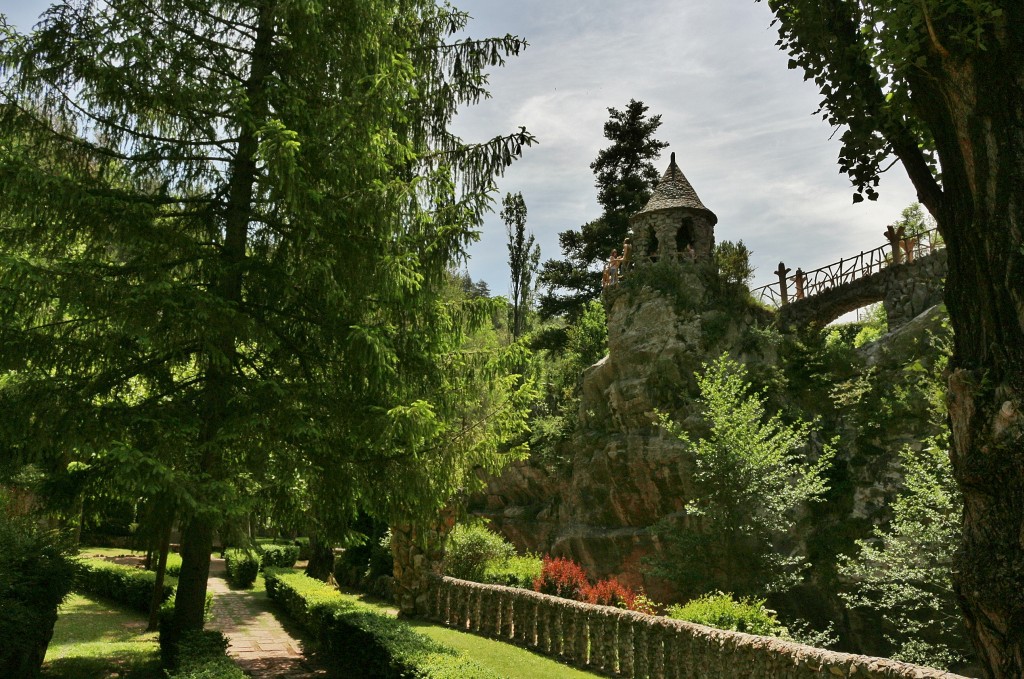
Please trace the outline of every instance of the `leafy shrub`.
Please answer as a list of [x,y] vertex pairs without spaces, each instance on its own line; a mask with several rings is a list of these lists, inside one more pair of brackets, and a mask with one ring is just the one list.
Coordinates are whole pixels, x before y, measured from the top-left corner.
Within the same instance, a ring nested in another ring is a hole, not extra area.
[[765,600],[747,597],[737,600],[730,594],[716,592],[699,597],[684,604],[670,606],[666,612],[669,617],[720,629],[767,636],[782,636],[784,629],[777,619],[775,612],[765,607]]
[[370,588],[379,577],[393,575],[394,567],[390,546],[390,531],[386,523],[375,519],[362,513],[352,525],[356,538],[350,537],[343,552],[335,559],[334,576],[336,581],[347,586]]
[[295,545],[279,544],[267,544],[259,546],[258,550],[260,554],[262,568],[272,567],[289,568],[293,567],[298,559],[299,553],[299,547]]
[[227,580],[232,587],[246,589],[251,588],[254,584],[260,568],[260,559],[258,554],[249,550],[235,549],[225,550],[225,562],[227,573]]
[[228,641],[221,632],[208,630],[191,630],[182,634],[177,650],[173,671],[169,672],[168,679],[244,679],[248,676],[226,655]]
[[[98,559],[85,559],[80,562],[81,566],[74,584],[76,591],[90,594],[116,602],[143,613],[148,613],[156,578],[155,573],[138,568],[118,564]],[[168,600],[173,592],[173,586],[165,581],[161,600]]]
[[299,573],[268,569],[265,573],[268,595],[316,638],[323,655],[344,668],[359,667],[362,675],[382,678],[415,677],[423,679],[496,679],[497,675],[454,650],[418,634],[404,622],[380,614],[324,583]]
[[[166,564],[165,575],[177,578],[180,574],[182,559],[180,554],[172,552],[168,554]],[[153,568],[155,571],[155,558]]]
[[64,600],[74,581],[75,563],[70,556],[68,545],[57,534],[43,530],[30,518],[10,515],[5,499],[0,494],[0,641],[0,677],[37,677],[51,637],[59,604]]
[[609,606],[632,609],[636,594],[632,589],[620,583],[616,579],[610,578],[588,586],[582,591],[583,600],[588,603]]
[[579,601],[583,601],[583,594],[589,586],[586,574],[582,567],[569,559],[543,556],[541,575],[534,581],[533,590],[542,593]]
[[754,269],[750,264],[750,252],[741,239],[735,243],[727,240],[719,243],[714,250],[713,257],[720,274],[727,282],[747,286],[753,278]]
[[486,583],[526,589],[532,589],[534,581],[540,577],[543,565],[542,559],[538,556],[529,554],[524,556],[514,556],[503,562],[490,562],[485,567],[482,581]]
[[299,537],[294,539],[294,543],[299,549],[298,560],[302,560],[305,561],[310,559],[311,556],[310,537]]
[[479,582],[483,580],[486,568],[489,563],[504,563],[515,555],[515,548],[501,536],[480,525],[460,525],[455,528],[449,537],[445,552],[444,569],[445,574],[457,578]]

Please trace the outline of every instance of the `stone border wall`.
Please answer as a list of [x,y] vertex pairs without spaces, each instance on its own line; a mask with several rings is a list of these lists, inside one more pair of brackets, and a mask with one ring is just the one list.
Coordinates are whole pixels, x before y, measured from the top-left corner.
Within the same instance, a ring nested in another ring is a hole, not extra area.
[[958,675],[892,660],[834,652],[770,638],[720,630],[682,621],[569,600],[525,590],[442,577],[433,580],[428,615],[445,626],[513,643],[555,657],[579,668],[608,675],[649,679],[784,679],[810,677],[848,677],[859,679],[966,679]]

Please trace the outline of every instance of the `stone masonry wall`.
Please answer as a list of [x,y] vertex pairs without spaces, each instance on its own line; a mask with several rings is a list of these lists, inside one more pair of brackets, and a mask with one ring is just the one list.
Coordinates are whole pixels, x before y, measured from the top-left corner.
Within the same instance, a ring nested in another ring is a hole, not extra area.
[[517,644],[556,657],[579,668],[614,676],[654,679],[722,679],[726,678],[795,679],[806,677],[847,677],[862,679],[966,679],[955,674],[892,660],[828,651],[777,639],[715,629],[674,619],[574,601],[520,589],[476,583],[445,577],[432,580],[429,617],[446,626]]

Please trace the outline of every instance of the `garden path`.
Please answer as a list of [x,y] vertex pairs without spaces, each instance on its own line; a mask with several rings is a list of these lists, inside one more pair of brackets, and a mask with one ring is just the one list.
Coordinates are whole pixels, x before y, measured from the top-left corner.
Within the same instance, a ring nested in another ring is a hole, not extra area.
[[233,590],[226,584],[224,559],[213,558],[211,562],[208,590],[214,594],[212,620],[206,628],[221,631],[229,640],[228,655],[245,671],[257,679],[311,679],[331,676],[327,670],[304,652],[302,641],[281,623],[272,611],[271,604],[265,593],[251,590]]

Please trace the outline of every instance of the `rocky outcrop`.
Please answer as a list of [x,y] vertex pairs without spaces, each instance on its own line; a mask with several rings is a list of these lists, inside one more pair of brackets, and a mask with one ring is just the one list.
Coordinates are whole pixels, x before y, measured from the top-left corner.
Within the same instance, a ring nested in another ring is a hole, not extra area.
[[704,425],[694,403],[697,393],[694,375],[703,363],[727,351],[740,356],[752,330],[768,323],[769,317],[730,288],[726,306],[718,294],[709,294],[714,275],[705,264],[667,262],[651,266],[650,278],[672,281],[668,291],[636,280],[613,293],[608,300],[609,354],[585,372],[576,435],[565,445],[572,462],[566,470],[544,470],[525,463],[508,468],[500,478],[491,480],[486,495],[474,507],[521,548],[574,558],[596,577],[615,576],[656,596],[669,595],[663,584],[644,575],[642,559],[659,547],[650,527],[661,519],[680,512],[692,494],[689,458],[680,441],[657,425],[657,412],[664,412],[697,431]]
[[[487,518],[522,550],[567,556],[581,563],[594,578],[613,576],[633,586],[643,586],[656,600],[671,600],[672,588],[646,574],[645,558],[661,549],[652,527],[662,519],[677,516],[694,493],[690,456],[679,441],[657,425],[655,412],[666,413],[696,437],[707,432],[698,405],[695,372],[725,351],[746,365],[754,384],[774,383],[770,407],[809,419],[818,417],[821,431],[813,446],[840,437],[825,501],[808,508],[800,546],[814,564],[806,583],[773,605],[821,625],[832,620],[860,652],[880,652],[881,637],[874,622],[851,618],[836,595],[835,561],[889,518],[889,505],[903,478],[897,452],[905,445],[918,445],[936,430],[923,399],[901,397],[915,376],[931,371],[936,350],[929,345],[944,313],[938,308],[918,316],[890,334],[858,350],[825,334],[787,335],[774,326],[774,315],[752,304],[746,292],[721,283],[708,264],[664,262],[649,266],[608,295],[609,354],[583,374],[577,428],[561,452],[568,464],[547,468],[528,462],[508,467],[501,477],[489,480],[487,492],[474,500],[470,509]],[[907,377],[906,364],[917,356],[916,372]]]

